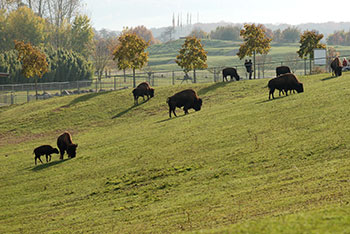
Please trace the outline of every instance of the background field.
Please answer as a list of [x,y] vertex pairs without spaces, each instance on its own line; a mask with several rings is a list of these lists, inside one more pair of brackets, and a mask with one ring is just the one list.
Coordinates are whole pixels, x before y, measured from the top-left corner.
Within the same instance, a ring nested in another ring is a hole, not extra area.
[[[87,233],[124,233],[215,232],[234,232],[267,233],[276,232],[297,233],[322,233],[349,232],[350,206],[349,180],[350,158],[350,121],[350,75],[346,73],[341,78],[333,78],[328,74],[299,77],[304,84],[305,93],[284,96],[268,101],[267,79],[224,83],[167,86],[156,88],[156,96],[148,101],[134,107],[130,90],[77,95],[0,108],[0,233]],[[56,139],[65,130],[71,131],[74,142],[79,144],[77,158],[60,161],[55,154],[51,162],[35,166],[32,152],[35,147],[44,144],[56,145]],[[179,91],[189,87],[194,88],[203,100],[203,110],[184,116],[182,110],[177,110],[179,117],[169,119],[166,98]]]

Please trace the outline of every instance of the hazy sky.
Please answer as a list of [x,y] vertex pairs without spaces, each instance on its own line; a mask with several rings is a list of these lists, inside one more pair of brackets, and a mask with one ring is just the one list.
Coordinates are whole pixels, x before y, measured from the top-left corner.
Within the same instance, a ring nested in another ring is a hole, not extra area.
[[332,4],[333,0],[291,0],[287,1],[281,0],[242,0],[238,1],[234,0],[96,0],[84,0],[86,12],[90,18],[91,16],[93,26],[98,30],[104,28],[112,30],[122,30],[124,26],[133,27],[144,24],[147,28],[171,26],[173,13],[177,16],[182,13],[182,21],[186,24],[187,13],[192,13],[192,23],[197,23],[197,18],[202,23],[213,23],[222,21],[236,23],[254,22],[255,23],[272,23],[276,24],[281,23],[295,24],[315,22],[316,23],[332,21],[339,22],[350,21],[349,2],[336,1],[340,4]]

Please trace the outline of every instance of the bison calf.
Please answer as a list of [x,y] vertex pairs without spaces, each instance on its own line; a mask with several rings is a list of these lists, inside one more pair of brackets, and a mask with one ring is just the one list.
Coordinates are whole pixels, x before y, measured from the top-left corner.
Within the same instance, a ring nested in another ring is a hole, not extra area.
[[150,87],[150,85],[146,82],[142,82],[132,91],[134,98],[134,104],[138,104],[138,99],[139,97],[143,97],[143,100],[145,100],[144,96],[147,96],[147,101],[150,98],[154,97],[154,89]]
[[276,75],[277,77],[283,74],[290,73],[291,73],[291,71],[289,67],[287,66],[278,66],[280,67],[276,67]]
[[295,90],[299,93],[304,91],[303,86],[304,85],[300,82],[299,81],[294,74],[288,73],[287,74],[279,75],[281,76],[272,79],[268,82],[269,94],[269,99],[270,99],[272,95],[273,100],[274,98],[274,93],[275,89],[277,89],[285,92],[286,96],[288,96],[288,93],[286,93],[290,90]]
[[223,83],[225,80],[228,81],[227,78],[227,76],[230,76],[231,81],[233,78],[234,77],[238,82],[240,79],[240,78],[238,74],[236,69],[231,67],[227,67],[229,68],[224,68],[222,72],[223,72]]
[[66,150],[69,158],[74,158],[76,155],[76,149],[78,146],[78,144],[73,144],[72,140],[71,135],[69,132],[65,132],[57,138],[57,145],[59,149],[60,153],[60,159],[63,160],[63,156]]
[[175,112],[176,107],[180,108],[183,107],[184,113],[188,115],[188,110],[192,108],[196,111],[200,111],[202,104],[202,99],[199,98],[196,93],[193,89],[188,89],[177,93],[167,99],[167,102],[169,106],[169,116],[171,119],[171,113],[172,111],[175,116],[177,116]]
[[37,160],[38,158],[40,162],[43,163],[40,157],[43,155],[46,155],[46,162],[52,161],[51,160],[51,154],[56,153],[54,154],[58,154],[59,152],[57,148],[54,148],[49,145],[43,145],[34,149],[33,153],[35,154],[35,165],[37,165]]

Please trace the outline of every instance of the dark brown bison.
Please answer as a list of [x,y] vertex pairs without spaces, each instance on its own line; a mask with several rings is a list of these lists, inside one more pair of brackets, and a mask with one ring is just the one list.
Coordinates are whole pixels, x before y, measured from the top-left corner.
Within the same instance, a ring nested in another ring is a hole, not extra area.
[[223,83],[225,80],[228,81],[227,76],[230,76],[231,81],[233,78],[234,77],[238,82],[240,79],[240,78],[238,74],[236,69],[231,67],[227,67],[229,68],[224,68],[222,72],[223,74]]
[[287,66],[278,66],[280,67],[276,67],[276,76],[279,76],[283,74],[290,73],[291,73],[291,71],[289,67]]
[[202,101],[203,100],[198,97],[196,92],[192,89],[188,89],[177,93],[167,99],[167,102],[169,106],[169,116],[171,119],[171,113],[172,111],[175,116],[177,116],[175,112],[176,107],[180,108],[183,107],[184,113],[188,115],[188,110],[192,108],[196,111],[200,110],[202,105]]
[[332,71],[332,75],[335,75],[337,78],[337,76],[341,76],[342,74],[342,64],[339,58],[340,57],[336,57],[331,63],[330,66]]
[[145,100],[144,96],[147,96],[147,101],[150,98],[154,97],[154,89],[150,87],[150,85],[146,82],[142,82],[132,91],[134,98],[134,103],[137,104],[138,104],[138,99],[140,96],[144,98],[142,99]]
[[43,145],[34,149],[33,154],[35,154],[35,165],[37,165],[37,160],[38,158],[40,162],[43,163],[40,157],[43,155],[46,155],[46,162],[52,161],[51,160],[51,154],[56,153],[54,154],[58,154],[59,152],[57,148],[54,148],[49,145]]
[[57,145],[59,149],[60,153],[60,159],[63,160],[63,156],[66,150],[69,158],[74,158],[76,155],[76,149],[78,146],[78,144],[73,144],[72,140],[71,135],[69,132],[65,132],[57,138]]
[[275,89],[277,89],[281,91],[283,90],[287,97],[288,95],[288,93],[287,92],[291,90],[295,90],[299,93],[304,91],[303,86],[303,84],[297,79],[295,75],[291,73],[286,73],[288,74],[284,74],[272,79],[268,82],[268,88],[270,89],[269,94],[269,99],[272,97],[274,100],[274,93]]

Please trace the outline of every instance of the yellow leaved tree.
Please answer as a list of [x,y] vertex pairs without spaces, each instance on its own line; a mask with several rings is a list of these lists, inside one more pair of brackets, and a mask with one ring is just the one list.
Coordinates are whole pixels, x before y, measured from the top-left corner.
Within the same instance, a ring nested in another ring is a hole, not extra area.
[[148,47],[149,43],[145,41],[135,33],[128,33],[128,32],[121,35],[118,39],[118,44],[113,53],[113,58],[117,63],[118,69],[123,70],[130,68],[133,70],[133,87],[136,87],[136,83],[135,72],[136,69],[140,69],[147,64],[148,60],[148,52],[145,52],[145,49]]
[[196,83],[196,69],[201,69],[206,68],[208,67],[206,62],[207,60],[207,53],[204,49],[200,39],[198,39],[195,37],[187,37],[178,54],[175,61],[183,70],[185,72],[185,76],[188,77],[188,72],[192,70],[194,71],[194,78],[193,82]]
[[18,52],[18,59],[21,63],[22,67],[22,71],[23,75],[27,78],[35,78],[36,99],[38,99],[37,79],[42,77],[48,70],[48,62],[47,62],[45,54],[41,52],[38,48],[33,47],[30,43],[25,43],[21,41],[15,41],[15,48]]

